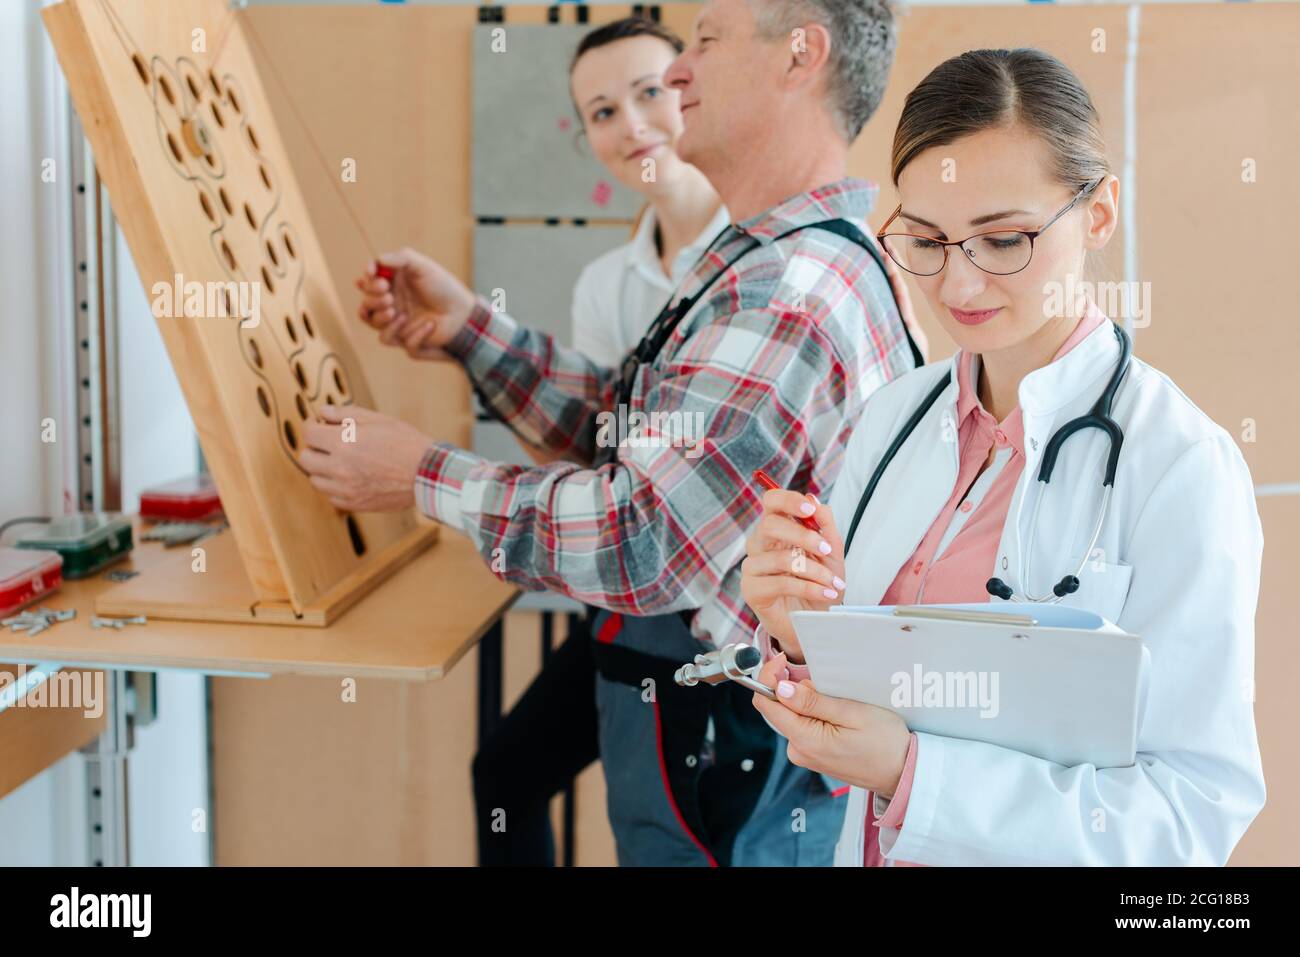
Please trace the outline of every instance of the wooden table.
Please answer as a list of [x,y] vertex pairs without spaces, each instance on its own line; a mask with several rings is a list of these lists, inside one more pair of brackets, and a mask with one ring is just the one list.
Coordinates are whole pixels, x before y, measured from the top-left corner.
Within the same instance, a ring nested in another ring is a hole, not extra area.
[[[468,540],[447,530],[435,544],[393,574],[334,623],[325,627],[197,622],[151,618],[146,625],[128,625],[119,630],[91,627],[96,597],[117,585],[104,577],[109,570],[134,570],[145,576],[178,558],[188,560],[189,548],[166,549],[159,543],[139,543],[130,558],[91,578],[64,583],[61,590],[38,604],[57,609],[76,608],[76,619],[55,624],[37,636],[0,631],[0,662],[57,662],[64,665],[144,670],[181,669],[213,674],[261,676],[283,674],[425,681],[441,677],[498,622],[520,592],[493,576]],[[216,551],[220,546],[217,537],[202,544]],[[206,576],[222,574],[212,568]]]
[[[328,627],[200,622],[156,619],[119,629],[91,627],[96,598],[119,585],[104,577],[111,570],[129,570],[160,575],[179,558],[188,560],[190,548],[168,549],[157,543],[140,543],[138,526],[132,556],[92,577],[64,583],[60,591],[37,603],[58,610],[76,608],[76,619],[55,624],[35,637],[0,629],[0,662],[44,666],[51,671],[66,668],[130,671],[185,670],[211,675],[258,677],[293,675],[428,681],[443,677],[476,644],[480,644],[478,717],[480,736],[496,722],[501,710],[502,617],[519,595],[519,590],[496,579],[466,538],[446,530],[435,544],[408,563]],[[0,754],[6,758],[0,780],[0,796],[112,726],[119,703],[110,694],[109,713],[93,721],[60,709],[9,709],[0,713]],[[203,543],[216,554],[228,548],[217,537]]]

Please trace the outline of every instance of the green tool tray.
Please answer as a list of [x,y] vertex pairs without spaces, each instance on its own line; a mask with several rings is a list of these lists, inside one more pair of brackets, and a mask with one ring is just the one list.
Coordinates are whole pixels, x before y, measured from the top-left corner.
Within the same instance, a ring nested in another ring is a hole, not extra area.
[[57,552],[63,558],[63,579],[68,580],[88,577],[128,555],[134,546],[130,519],[118,513],[80,513],[59,517],[15,542],[16,547]]

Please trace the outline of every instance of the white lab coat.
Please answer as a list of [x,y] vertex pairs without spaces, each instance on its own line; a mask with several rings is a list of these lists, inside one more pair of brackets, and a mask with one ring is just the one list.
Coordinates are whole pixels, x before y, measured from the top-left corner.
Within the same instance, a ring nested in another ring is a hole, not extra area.
[[[880,830],[884,858],[931,865],[1222,865],[1266,800],[1253,714],[1254,625],[1263,539],[1250,474],[1235,443],[1163,374],[1135,358],[1115,401],[1114,416],[1126,433],[1109,511],[1094,553],[1080,574],[1081,588],[1064,603],[1090,609],[1142,638],[1151,655],[1145,708],[1139,719],[1136,765],[1126,768],[1068,767],[994,745],[919,732],[914,780],[902,828]],[[841,534],[846,535],[861,494],[890,440],[947,370],[953,380],[890,465],[862,519],[847,560],[845,604],[878,604],[903,562],[910,557],[953,491],[959,469],[955,421],[958,387],[953,359],[917,369],[874,393],[854,431],[829,503]],[[1064,356],[1025,377],[1019,389],[1027,458],[990,576],[998,575],[1020,596],[1024,593],[1012,519],[1018,519],[1026,548],[1035,495],[1045,488],[1036,479],[1043,449],[1056,427],[1090,410],[1115,367],[1120,350],[1110,322],[1105,322]],[[1030,572],[1032,593],[1041,595],[1075,567],[1087,546],[1099,508],[1107,444],[1101,431],[1076,432],[1064,445],[1042,505]],[[836,864],[862,865],[867,794],[854,787],[836,854]]]

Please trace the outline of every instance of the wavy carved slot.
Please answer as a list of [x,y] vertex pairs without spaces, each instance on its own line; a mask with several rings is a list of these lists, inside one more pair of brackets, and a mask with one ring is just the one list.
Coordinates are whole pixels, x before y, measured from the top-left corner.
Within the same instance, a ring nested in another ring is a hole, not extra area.
[[[227,511],[257,601],[290,605],[299,613],[323,600],[341,608],[336,591],[361,592],[433,537],[408,515],[342,514],[312,486],[297,457],[304,447],[304,429],[322,403],[371,403],[369,389],[341,324],[343,314],[263,86],[241,18],[231,17],[226,0],[170,0],[164,5],[65,0],[42,11],[79,114],[96,156],[114,159],[99,164],[147,292],[157,278],[171,282],[176,274],[207,287],[206,301],[219,304],[198,314],[158,322]],[[223,25],[221,52],[192,48],[192,24]]]

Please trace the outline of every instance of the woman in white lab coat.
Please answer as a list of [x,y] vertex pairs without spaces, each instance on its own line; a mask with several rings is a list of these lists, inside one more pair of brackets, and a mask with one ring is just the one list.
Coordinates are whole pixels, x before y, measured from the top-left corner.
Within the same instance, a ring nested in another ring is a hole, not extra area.
[[[764,516],[748,543],[742,589],[759,620],[764,682],[779,687],[776,702],[755,695],[755,705],[788,740],[790,760],[852,784],[836,862],[853,865],[1222,865],[1265,801],[1265,791],[1253,715],[1253,626],[1263,540],[1249,472],[1234,441],[1158,370],[1133,357],[1114,397],[1112,414],[1124,435],[1108,506],[1098,531],[1109,443],[1101,429],[1077,431],[1062,445],[1048,485],[1036,480],[1051,436],[1066,422],[1089,413],[1124,362],[1117,329],[1080,290],[1085,257],[1106,245],[1117,225],[1119,183],[1107,164],[1095,109],[1077,77],[1050,55],[1034,50],[980,50],[958,56],[937,67],[907,98],[893,145],[892,174],[902,204],[881,234],[896,263],[913,273],[930,306],[960,349],[955,358],[920,368],[875,392],[852,436],[828,505],[789,489],[765,493]],[[991,744],[911,731],[889,710],[816,693],[788,615],[837,605],[907,604],[1053,597],[1056,586],[1064,604],[1090,609],[1140,637],[1151,654],[1134,767],[1066,766]],[[863,494],[891,444],[929,397],[934,401],[890,459],[860,515]],[[809,514],[823,529],[815,533],[794,520]]]

